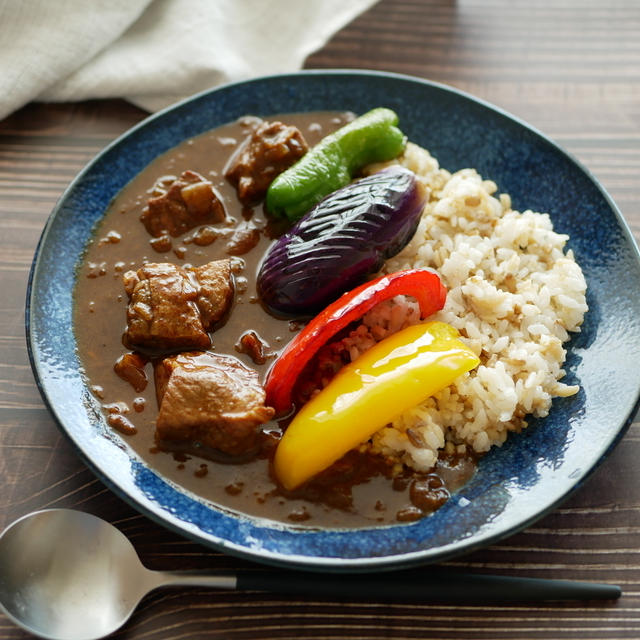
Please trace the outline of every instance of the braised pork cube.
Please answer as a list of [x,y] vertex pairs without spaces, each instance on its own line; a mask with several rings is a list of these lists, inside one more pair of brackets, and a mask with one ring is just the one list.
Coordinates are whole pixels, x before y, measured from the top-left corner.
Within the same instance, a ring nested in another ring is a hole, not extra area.
[[228,258],[220,260],[213,261],[199,267],[194,268],[193,272],[199,285],[199,292],[197,300],[197,305],[200,311],[203,323],[207,330],[211,330],[219,322],[223,319],[232,304],[233,294],[231,262]]
[[204,353],[190,352],[165,358],[155,366],[156,389],[159,407],[159,412],[156,424],[156,438],[160,444],[176,443],[198,445],[220,451],[231,456],[239,456],[250,453],[256,449],[259,426],[272,418],[274,413],[272,408],[265,406],[265,392],[259,382],[257,372],[248,368],[232,356],[219,355],[209,352]]
[[212,183],[196,172],[188,170],[182,173],[180,177],[169,184],[165,193],[150,199],[141,216],[141,220],[150,234],[155,237],[160,237],[167,234],[174,237],[178,236],[195,227],[223,221],[226,216],[224,206],[214,189]]
[[229,167],[225,172],[225,177],[236,187],[239,199],[245,206],[251,206],[263,199],[269,186],[275,177],[293,164],[307,152],[308,146],[301,133],[296,127],[286,125],[278,121],[272,122],[265,121],[257,127],[247,142],[232,159]]
[[185,349],[207,349],[210,345],[210,338],[203,325],[200,311],[197,305],[199,288],[183,268],[169,263],[148,263],[136,271],[128,271],[124,276],[125,288],[129,297],[129,304],[127,310],[127,330],[125,336],[125,342],[128,346],[165,351]]
[[128,347],[157,352],[166,352],[210,348],[211,342],[208,333],[216,322],[226,314],[232,303],[233,287],[229,260],[220,260],[197,268],[187,269],[168,263],[148,263],[136,271],[125,272],[123,280],[130,301],[127,308],[127,329],[123,341]]

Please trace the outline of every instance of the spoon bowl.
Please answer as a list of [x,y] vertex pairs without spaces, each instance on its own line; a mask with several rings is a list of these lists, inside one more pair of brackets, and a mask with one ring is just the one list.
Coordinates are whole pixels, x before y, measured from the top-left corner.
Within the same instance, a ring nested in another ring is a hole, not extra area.
[[7,615],[21,627],[44,638],[78,640],[103,637],[115,631],[129,618],[142,596],[157,585],[157,580],[152,572],[143,567],[131,543],[118,529],[92,515],[77,511],[60,509],[41,511],[21,518],[8,528],[0,540],[0,602]]

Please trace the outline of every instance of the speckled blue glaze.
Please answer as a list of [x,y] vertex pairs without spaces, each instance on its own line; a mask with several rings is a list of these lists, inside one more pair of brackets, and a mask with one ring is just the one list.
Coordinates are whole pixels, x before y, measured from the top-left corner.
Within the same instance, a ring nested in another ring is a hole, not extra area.
[[[373,72],[349,71],[311,71],[230,85],[197,96],[146,120],[107,148],[76,178],[55,208],[45,228],[33,264],[27,303],[27,335],[33,369],[45,402],[86,463],[111,488],[141,512],[176,531],[219,550],[271,564],[335,571],[370,571],[438,561],[478,548],[518,531],[549,511],[581,484],[622,436],[637,408],[640,386],[640,262],[635,242],[615,205],[593,177],[555,144],[525,124],[491,106],[450,88],[409,77]],[[582,330],[571,342],[567,364],[568,380],[582,387],[576,397],[555,400],[550,415],[482,458],[477,475],[437,513],[416,523],[352,531],[303,529],[225,512],[165,480],[139,460],[122,439],[109,430],[79,374],[72,328],[72,294],[76,266],[95,224],[117,192],[153,158],[185,139],[244,115],[331,109],[363,112],[375,106],[389,106],[399,114],[401,126],[410,139],[428,148],[449,171],[472,165],[512,196],[514,208],[550,212],[557,231],[571,234],[570,244],[587,277],[590,309]]]

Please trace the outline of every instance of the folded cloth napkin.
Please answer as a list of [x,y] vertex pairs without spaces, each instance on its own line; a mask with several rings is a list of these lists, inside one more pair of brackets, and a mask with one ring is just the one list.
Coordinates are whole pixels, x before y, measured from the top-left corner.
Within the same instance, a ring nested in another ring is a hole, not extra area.
[[194,93],[222,83],[268,74],[294,71],[301,68],[307,56],[321,47],[333,34],[378,0],[186,0],[0,0],[0,119],[30,101],[74,101],[92,98],[123,97],[148,110],[154,111]]

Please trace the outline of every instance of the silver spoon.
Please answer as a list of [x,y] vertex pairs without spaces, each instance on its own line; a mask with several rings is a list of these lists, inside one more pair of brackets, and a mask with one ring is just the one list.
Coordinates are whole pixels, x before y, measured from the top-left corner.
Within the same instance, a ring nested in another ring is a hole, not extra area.
[[496,600],[502,602],[511,601],[578,599],[612,599],[620,596],[620,588],[612,585],[498,576],[463,574],[428,567],[418,571],[355,576],[284,571],[247,571],[234,575],[214,575],[195,572],[169,572],[151,571],[143,566],[129,540],[114,526],[90,514],[66,509],[50,509],[29,514],[10,525],[0,536],[0,608],[20,627],[40,637],[52,640],[96,640],[114,632],[128,620],[139,602],[149,591],[164,586],[192,586],[318,595],[352,600],[360,598],[460,602]]

